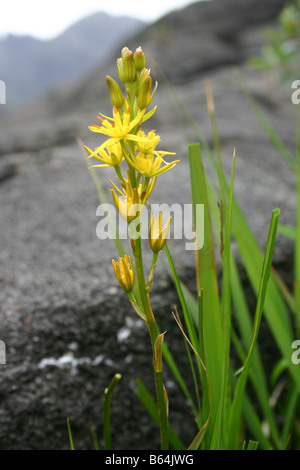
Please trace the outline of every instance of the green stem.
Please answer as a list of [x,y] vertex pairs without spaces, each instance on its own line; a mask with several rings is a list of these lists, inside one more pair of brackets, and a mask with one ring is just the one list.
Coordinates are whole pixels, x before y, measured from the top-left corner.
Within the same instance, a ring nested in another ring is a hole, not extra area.
[[155,353],[155,344],[156,340],[159,335],[159,332],[153,312],[151,307],[150,300],[145,281],[142,256],[141,236],[134,241],[132,243],[133,254],[135,259],[136,268],[136,272],[140,294],[141,299],[149,331],[151,341],[154,364],[154,371],[157,402],[160,424],[161,450],[168,450],[168,423],[166,405],[165,406],[164,388],[162,372],[157,365],[157,359]]
[[124,179],[122,175],[121,170],[119,165],[115,165],[117,166],[114,166],[114,168],[118,177],[121,182],[125,183]]
[[148,292],[150,292],[150,290],[153,278],[154,271],[156,264],[158,256],[158,252],[154,252],[153,255],[152,261],[149,273],[146,287]]

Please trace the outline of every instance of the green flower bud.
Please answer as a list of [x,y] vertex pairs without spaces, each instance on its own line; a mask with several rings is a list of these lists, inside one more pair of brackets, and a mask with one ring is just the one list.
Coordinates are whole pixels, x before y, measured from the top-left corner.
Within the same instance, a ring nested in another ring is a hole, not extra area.
[[120,80],[124,83],[125,83],[125,77],[123,67],[123,63],[122,58],[119,58],[117,61],[117,67]]
[[124,100],[124,98],[121,90],[118,84],[114,79],[107,75],[106,80],[106,81],[109,87],[111,100],[113,105],[117,108],[118,108],[122,107]]
[[150,69],[148,69],[144,68],[140,73],[137,83],[137,85],[135,91],[135,95],[138,96],[139,92],[144,81],[150,74]]
[[117,60],[117,64],[119,76],[122,82],[125,83],[133,82],[135,80],[136,72],[133,53],[126,47],[122,48],[121,56],[122,57]]
[[152,94],[150,96],[152,85],[152,79],[150,75],[148,75],[143,81],[140,86],[139,89],[137,98],[137,102],[140,109],[142,109],[147,108],[150,104],[156,91],[157,83],[154,90]]
[[126,61],[127,56],[132,54],[132,52],[128,47],[124,47],[121,52],[121,57],[123,62]]
[[138,72],[142,71],[145,67],[146,61],[145,56],[140,46],[139,48],[137,48],[135,53],[134,55],[134,59],[135,67]]

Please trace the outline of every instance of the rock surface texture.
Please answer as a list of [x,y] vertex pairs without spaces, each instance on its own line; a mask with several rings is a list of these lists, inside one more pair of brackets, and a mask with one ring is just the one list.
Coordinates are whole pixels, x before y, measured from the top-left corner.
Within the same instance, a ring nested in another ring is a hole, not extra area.
[[[241,89],[240,81],[248,87],[284,143],[293,151],[294,134],[292,106],[289,89],[282,88],[270,77],[252,70],[244,63],[248,57],[259,52],[264,39],[263,28],[273,24],[284,2],[279,0],[216,0],[192,4],[184,10],[173,12],[118,48],[105,67],[101,66],[83,80],[63,88],[22,108],[12,109],[2,106],[0,110],[0,216],[1,238],[0,263],[0,303],[1,339],[6,343],[6,365],[0,365],[0,449],[69,449],[66,419],[70,419],[76,449],[93,449],[90,428],[95,428],[101,443],[101,427],[103,392],[115,373],[122,373],[122,378],[112,397],[112,429],[115,449],[159,449],[159,432],[136,397],[136,379],[141,377],[153,392],[152,362],[148,334],[143,323],[129,306],[113,274],[111,259],[117,257],[113,240],[98,240],[96,235],[98,198],[76,138],[81,138],[90,148],[98,143],[88,130],[99,112],[111,114],[111,106],[105,80],[107,73],[117,79],[115,60],[125,44],[132,49],[141,46],[159,83],[155,99],[158,109],[151,125],[161,136],[162,148],[176,153],[181,163],[159,178],[152,202],[190,204],[189,174],[186,133],[191,141],[197,141],[196,135],[187,126],[182,133],[182,115],[169,90],[167,79],[171,82],[176,94],[197,124],[202,134],[211,143],[211,129],[206,107],[204,80],[209,79],[213,89],[225,168],[230,171],[233,149],[236,148],[235,193],[262,248],[265,244],[272,208],[281,208],[281,222],[294,223],[294,183],[290,171],[270,143],[253,114]],[[153,307],[162,331],[167,330],[166,340],[187,381],[191,381],[186,364],[184,343],[170,312],[178,300],[162,255],[153,283]],[[166,381],[170,402],[170,422],[187,445],[194,436],[193,418],[167,367]],[[184,249],[184,240],[170,240],[170,248],[183,279],[194,289],[194,254]],[[291,255],[291,246],[279,236],[274,260],[284,265]],[[97,172],[105,190],[112,172],[105,168]]]

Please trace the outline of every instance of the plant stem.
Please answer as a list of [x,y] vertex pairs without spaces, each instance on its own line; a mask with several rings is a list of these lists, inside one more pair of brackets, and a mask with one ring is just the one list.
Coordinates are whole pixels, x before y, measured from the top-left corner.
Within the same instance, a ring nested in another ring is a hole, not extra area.
[[136,271],[140,295],[149,331],[151,341],[154,365],[154,370],[156,394],[160,425],[161,450],[168,450],[168,423],[166,405],[165,406],[164,388],[162,371],[157,366],[157,359],[155,353],[155,344],[156,340],[159,335],[159,331],[156,322],[151,306],[150,301],[149,294],[146,287],[142,256],[142,250],[141,237],[138,237],[136,240],[132,241],[132,248],[136,266]]

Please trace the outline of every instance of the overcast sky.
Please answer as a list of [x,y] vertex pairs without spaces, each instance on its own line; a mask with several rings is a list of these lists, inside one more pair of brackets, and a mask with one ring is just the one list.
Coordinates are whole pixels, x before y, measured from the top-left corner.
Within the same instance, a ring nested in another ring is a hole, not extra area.
[[0,14],[0,37],[8,33],[23,34],[28,34],[39,38],[46,39],[56,36],[73,23],[81,18],[97,11],[103,11],[116,15],[124,15],[133,16],[150,22],[155,20],[171,10],[193,3],[194,0],[83,0],[79,1],[53,0],[48,1],[34,0],[3,0],[1,3]]

